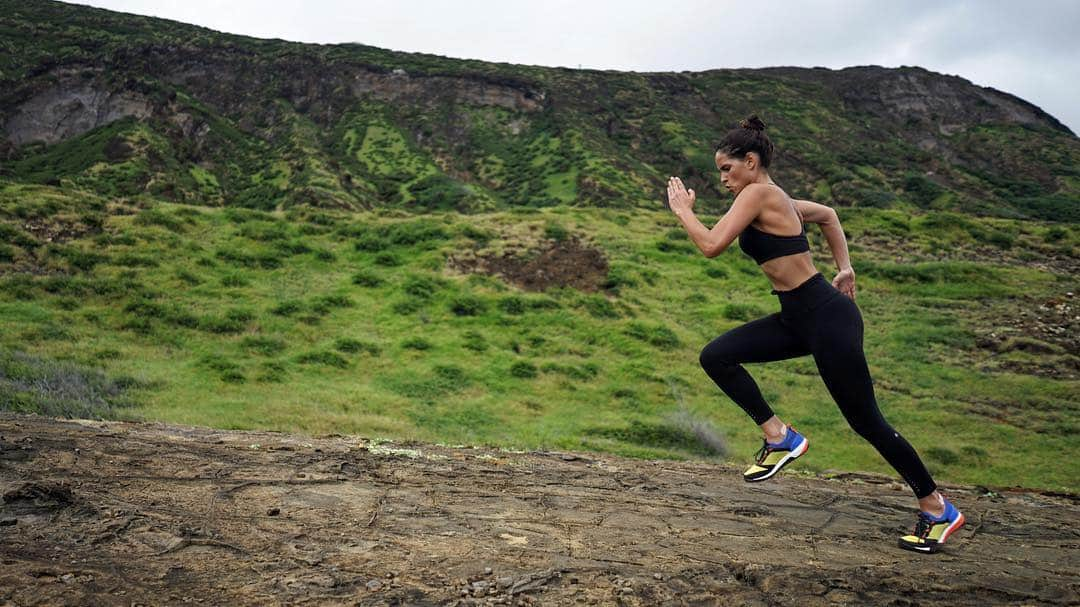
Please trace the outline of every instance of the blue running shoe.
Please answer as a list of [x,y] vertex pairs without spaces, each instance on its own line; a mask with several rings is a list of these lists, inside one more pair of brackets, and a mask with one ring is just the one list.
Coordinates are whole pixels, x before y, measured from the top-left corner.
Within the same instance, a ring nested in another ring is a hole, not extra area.
[[899,546],[906,549],[926,553],[934,553],[939,551],[941,547],[951,535],[964,524],[965,520],[964,516],[953,504],[943,497],[946,507],[945,511],[941,517],[935,517],[924,511],[919,511],[915,529],[913,534],[904,536],[899,539]]
[[777,444],[770,443],[763,439],[763,445],[756,455],[756,463],[744,472],[744,480],[748,482],[756,482],[766,480],[774,475],[790,462],[804,454],[808,448],[808,440],[789,424],[784,440]]

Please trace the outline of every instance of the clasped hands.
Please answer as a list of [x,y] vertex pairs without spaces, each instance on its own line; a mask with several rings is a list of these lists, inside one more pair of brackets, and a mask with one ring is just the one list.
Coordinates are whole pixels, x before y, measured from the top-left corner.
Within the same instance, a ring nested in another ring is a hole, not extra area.
[[691,211],[696,200],[696,195],[693,189],[688,190],[679,177],[669,177],[667,191],[669,208],[678,216]]

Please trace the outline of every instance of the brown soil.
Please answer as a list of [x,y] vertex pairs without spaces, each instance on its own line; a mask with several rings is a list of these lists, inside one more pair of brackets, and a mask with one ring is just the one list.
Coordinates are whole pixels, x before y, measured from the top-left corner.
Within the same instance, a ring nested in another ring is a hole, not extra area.
[[537,250],[523,254],[487,252],[479,249],[468,254],[452,256],[447,261],[449,267],[461,272],[479,272],[500,277],[513,284],[530,291],[541,291],[551,287],[569,287],[584,291],[594,292],[601,288],[607,278],[608,264],[602,252],[573,237],[558,241],[549,241]]
[[197,603],[217,605],[574,605],[899,605],[1076,604],[1080,599],[1080,501],[1071,496],[952,487],[946,489],[969,519],[938,555],[922,555],[900,550],[894,542],[913,522],[913,500],[906,488],[889,478],[853,473],[822,479],[789,470],[768,483],[746,485],[735,468],[703,463],[631,460],[601,455],[377,443],[357,437],[311,437],[268,432],[243,432],[136,423],[73,421],[2,413],[0,425],[0,605],[147,605]]

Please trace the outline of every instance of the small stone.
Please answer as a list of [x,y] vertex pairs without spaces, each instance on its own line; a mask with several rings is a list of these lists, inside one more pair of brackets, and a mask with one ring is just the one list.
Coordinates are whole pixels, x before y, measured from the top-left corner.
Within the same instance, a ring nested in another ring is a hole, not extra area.
[[662,580],[663,579],[663,575],[661,573],[657,572],[653,574],[653,577],[658,580]]
[[280,514],[280,509],[276,507],[271,508],[267,510],[267,515],[270,516],[276,516]]
[[379,590],[382,586],[382,582],[378,580],[372,579],[366,583],[367,590],[375,591]]
[[0,526],[12,526],[16,524],[17,523],[17,519],[13,518],[8,518],[10,519],[0,519]]
[[484,569],[484,573],[485,575],[489,575],[492,574],[493,570],[491,567],[485,567]]
[[489,584],[485,581],[477,581],[472,584],[473,589],[476,590],[483,591],[487,589]]
[[75,576],[70,573],[61,576],[60,579],[63,583],[68,584],[75,582]]

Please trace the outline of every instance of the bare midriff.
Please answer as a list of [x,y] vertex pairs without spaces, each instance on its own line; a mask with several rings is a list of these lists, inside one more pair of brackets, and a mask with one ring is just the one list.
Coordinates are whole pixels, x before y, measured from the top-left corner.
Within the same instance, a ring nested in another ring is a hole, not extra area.
[[[778,291],[785,291],[793,289],[801,284],[818,272],[812,261],[810,251],[768,259],[759,266],[773,284],[773,288]],[[799,221],[796,226],[802,225],[793,202],[783,189],[770,182],[774,189],[775,196],[757,221],[757,228],[770,234],[790,234],[798,229],[786,224],[792,219]]]
[[780,291],[785,291],[793,289],[801,284],[818,272],[812,261],[810,252],[802,252],[794,254],[778,257],[766,261],[759,266],[772,283],[775,290]]

